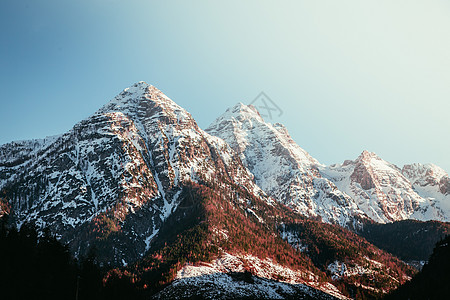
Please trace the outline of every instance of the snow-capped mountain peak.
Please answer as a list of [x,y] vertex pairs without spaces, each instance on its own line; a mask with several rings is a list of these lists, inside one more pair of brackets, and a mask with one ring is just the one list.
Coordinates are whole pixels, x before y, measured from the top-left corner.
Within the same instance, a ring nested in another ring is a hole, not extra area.
[[256,119],[259,121],[263,121],[262,117],[256,108],[252,105],[246,105],[240,102],[234,106],[226,110],[226,112],[220,117],[226,120],[231,118],[235,118],[237,120],[242,122],[242,121],[250,119]]
[[376,153],[368,151],[369,150],[365,150],[358,156],[357,160],[360,161],[366,161],[368,162],[372,160],[373,159],[381,160]]
[[[301,167],[309,168],[321,164],[295,143],[284,126],[278,123],[273,125],[270,123],[265,122],[255,107],[251,105],[246,105],[239,103],[229,109],[212,123],[206,130],[210,134],[219,136],[229,143],[231,147],[241,153],[249,147],[256,151],[258,151],[254,143],[262,144],[265,139],[276,140],[278,144],[274,151],[288,152],[290,156],[295,157],[296,163]],[[244,160],[253,158],[247,152],[247,155],[241,155]],[[257,156],[261,156],[257,153],[253,153]]]
[[438,207],[443,210],[444,214],[443,220],[450,220],[449,214],[450,212],[450,177],[443,169],[433,164],[425,164],[413,163],[415,164],[405,165],[402,169],[402,173],[412,184],[414,190],[422,197],[429,200],[433,205]]
[[216,119],[205,131],[223,139],[240,155],[241,159],[253,174],[258,185],[269,195],[275,199],[289,205],[306,216],[320,216],[324,221],[346,225],[356,215],[364,215],[351,200],[348,196],[339,191],[333,183],[320,175],[319,169],[324,167],[307,152],[295,143],[285,127],[279,123],[273,124],[265,122],[255,107],[240,103],[226,111],[223,115]]
[[355,161],[356,164],[363,164],[364,166],[369,167],[374,170],[388,172],[392,169],[394,169],[398,171],[400,171],[400,170],[397,166],[386,161],[379,157],[376,153],[368,151],[369,150],[364,150],[358,157]]
[[[402,172],[413,184],[413,185],[417,184],[422,186],[439,184],[446,181],[445,178],[448,178],[450,176],[443,169],[433,164],[426,164],[414,163],[406,165],[402,168]],[[450,191],[446,189],[445,185],[443,185],[441,191],[444,194],[448,194]]]
[[155,119],[162,118],[162,121],[174,124],[183,124],[197,127],[194,120],[191,115],[168,97],[157,88],[143,81],[140,81],[125,89],[118,95],[98,111],[97,114],[101,114],[118,111],[130,116],[138,117],[140,119]]
[[216,180],[220,173],[231,184],[236,184],[252,193],[263,194],[253,181],[253,176],[241,163],[238,157],[226,143],[200,129],[191,115],[156,88],[144,82],[138,82],[125,90],[88,118],[79,122],[68,132],[54,138],[10,143],[0,146],[0,190],[9,201],[15,219],[19,224],[26,221],[33,221],[39,226],[47,226],[67,243],[79,254],[85,253],[89,244],[81,242],[91,239],[103,239],[112,232],[103,229],[120,232],[121,246],[104,255],[119,264],[122,259],[133,260],[143,255],[163,223],[177,207],[182,199],[183,186],[192,182],[210,182]]

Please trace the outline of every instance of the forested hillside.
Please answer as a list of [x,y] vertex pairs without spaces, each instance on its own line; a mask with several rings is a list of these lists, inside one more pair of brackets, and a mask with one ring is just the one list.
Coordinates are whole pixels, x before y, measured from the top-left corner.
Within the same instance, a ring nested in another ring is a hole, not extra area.
[[385,298],[389,300],[400,299],[448,299],[450,292],[450,235],[437,243],[430,258],[428,263],[423,267],[422,271],[415,276],[411,281],[406,283]]

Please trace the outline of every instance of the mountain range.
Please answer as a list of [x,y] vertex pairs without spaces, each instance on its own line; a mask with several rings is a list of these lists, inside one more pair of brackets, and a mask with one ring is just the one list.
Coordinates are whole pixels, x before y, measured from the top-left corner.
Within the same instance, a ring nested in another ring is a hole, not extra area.
[[47,228],[69,247],[75,256],[84,256],[95,247],[102,264],[111,266],[110,275],[118,274],[129,278],[141,290],[156,298],[178,298],[198,296],[227,299],[236,297],[285,298],[301,295],[314,298],[344,298],[382,295],[412,277],[415,271],[396,257],[378,248],[355,233],[371,222],[382,224],[406,219],[448,221],[450,217],[450,180],[448,174],[437,166],[429,164],[411,164],[400,168],[379,158],[376,154],[365,151],[355,160],[329,166],[323,165],[295,143],[284,125],[266,123],[254,106],[240,103],[229,109],[203,131],[191,115],[156,88],[144,82],[139,82],[126,89],[92,115],[78,123],[68,133],[39,140],[17,141],[0,146],[0,216],[7,216],[10,224],[34,223],[41,229]]
[[447,173],[436,165],[417,163],[405,166],[401,169],[395,165],[385,161],[373,153],[365,151],[355,160],[347,160],[342,164],[327,166],[320,163],[293,141],[286,128],[279,123],[273,124],[265,122],[255,107],[245,105],[240,103],[227,111],[209,126],[206,131],[225,140],[239,155],[242,161],[255,177],[255,182],[271,197],[291,207],[301,214],[310,217],[319,216],[324,222],[333,223],[353,228],[355,220],[368,219],[381,223],[412,219],[424,221],[432,220],[449,221],[450,213],[450,196],[449,185],[450,179]]

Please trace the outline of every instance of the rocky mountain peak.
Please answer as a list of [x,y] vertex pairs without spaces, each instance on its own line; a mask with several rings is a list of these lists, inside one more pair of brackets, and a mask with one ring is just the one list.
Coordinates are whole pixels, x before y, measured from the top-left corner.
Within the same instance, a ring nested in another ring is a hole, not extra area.
[[128,118],[144,128],[147,123],[156,123],[171,124],[178,128],[183,127],[191,127],[198,129],[197,125],[191,114],[178,105],[157,88],[143,81],[140,81],[125,89],[108,103],[96,112],[94,115],[103,115],[117,112],[122,113]]
[[433,187],[437,188],[443,195],[450,195],[450,179],[448,174],[441,168],[433,164],[425,164],[415,163],[406,165],[402,169],[402,174],[410,180],[413,185],[416,189],[423,188],[433,189]]
[[[163,93],[155,87],[143,81],[140,81],[126,88],[108,103],[104,106],[110,106],[114,105],[121,106],[128,106],[135,105],[144,100],[157,100],[159,95],[163,95]],[[171,100],[166,97],[168,101],[172,101]]]
[[[381,183],[385,183],[387,178],[390,180],[397,177],[401,181],[408,181],[403,176],[400,169],[394,164],[388,162],[379,157],[376,153],[364,150],[356,160],[354,161],[355,165],[355,170],[352,176],[356,181],[361,182],[363,189],[369,189],[374,187],[374,183],[369,183],[369,181],[375,180]],[[362,182],[360,179],[363,177]],[[366,182],[367,184],[362,183]]]
[[[256,122],[257,123],[261,124],[265,123],[263,119],[256,108],[252,105],[246,105],[242,103],[238,103],[232,107],[228,109],[212,123],[211,122],[210,126],[205,130],[211,133],[218,132],[223,132],[221,133],[229,132],[234,134],[239,135],[243,127],[250,128],[254,127]],[[231,143],[232,148],[246,147],[238,141],[237,141]]]

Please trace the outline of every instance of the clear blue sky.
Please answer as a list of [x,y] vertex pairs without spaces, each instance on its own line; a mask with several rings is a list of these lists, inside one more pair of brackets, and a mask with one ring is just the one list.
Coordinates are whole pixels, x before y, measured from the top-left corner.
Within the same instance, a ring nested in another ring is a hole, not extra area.
[[143,80],[154,85],[193,114],[203,129],[227,108],[238,102],[249,103],[262,90],[285,112],[271,121],[284,123],[296,142],[322,163],[329,164],[355,158],[365,149],[375,152],[383,158],[400,166],[412,162],[433,162],[450,172],[450,2],[444,1],[152,1],[126,1],[0,0],[0,144],[14,140],[44,137],[67,131],[77,122],[91,114],[123,89],[137,81]]

